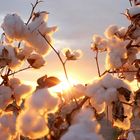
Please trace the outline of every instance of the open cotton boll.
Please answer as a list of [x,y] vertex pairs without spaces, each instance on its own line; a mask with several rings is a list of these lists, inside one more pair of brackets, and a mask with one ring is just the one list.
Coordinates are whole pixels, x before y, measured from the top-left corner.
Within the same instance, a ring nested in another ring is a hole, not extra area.
[[[48,43],[46,41],[40,34],[40,33],[36,31],[35,32],[31,32],[29,30],[26,36],[26,39],[25,40],[27,44],[33,48],[34,48],[34,50],[38,53],[42,55],[45,55],[49,53],[50,51],[50,47]],[[52,40],[49,36],[45,36],[50,43],[51,43],[51,39]]]
[[22,63],[21,62],[17,57],[16,55],[15,48],[13,46],[9,45],[5,46],[0,46],[0,55],[6,63],[4,63],[10,67],[11,70],[12,68],[12,70],[17,68],[17,67],[21,66]]
[[7,14],[9,15],[5,15],[7,16],[5,17],[1,27],[2,27],[7,36],[11,39],[15,39],[22,40],[27,29],[27,28],[21,18],[16,14]]
[[8,129],[8,133],[12,134],[10,135],[15,135],[16,131],[16,125],[15,127],[16,121],[16,117],[14,113],[10,112],[6,113],[3,113],[0,117],[0,122],[1,128],[2,126],[5,130]]
[[101,35],[94,34],[93,37],[93,43],[95,44],[99,44],[103,38],[104,37],[99,36]]
[[110,25],[105,31],[104,33],[107,38],[109,39],[113,37],[114,37],[114,35],[118,32],[119,28],[117,25]]
[[90,97],[92,97],[95,92],[101,87],[101,83],[100,80],[93,80],[93,82],[87,85],[86,90],[86,95]]
[[75,140],[73,139],[80,140],[91,140],[89,139],[94,140],[92,139],[97,140],[103,140],[103,137],[102,136],[97,134],[92,131],[88,125],[92,125],[91,124],[91,121],[90,124],[86,125],[88,124],[81,123],[79,124],[75,124],[70,126],[68,131],[61,137],[61,140]]
[[24,47],[21,49],[23,50],[21,50],[17,53],[17,57],[21,60],[27,59],[31,54],[33,52],[33,48],[32,47],[27,45],[28,44],[24,44]]
[[97,49],[101,51],[105,51],[107,47],[108,43],[108,41],[100,36],[95,34],[94,36],[93,34],[93,42],[91,46],[91,48],[93,51],[97,50]]
[[113,52],[109,52],[106,57],[106,62],[105,66],[107,70],[112,69],[116,68],[114,69],[119,68],[122,66],[122,61],[120,57],[118,56],[119,55]]
[[17,104],[20,105],[20,104],[22,100],[23,99],[24,99],[32,93],[32,87],[28,85],[21,84],[19,85],[18,85],[14,87],[14,91],[13,95],[15,99]]
[[41,55],[37,54],[31,54],[28,58],[27,60],[30,65],[34,68],[38,68],[42,67],[45,63],[45,61],[43,57]]
[[6,108],[8,104],[10,104],[12,101],[12,91],[9,87],[5,86],[0,86],[0,109],[2,109],[2,110]]
[[[86,87],[81,84],[76,84],[78,85],[74,85],[71,89],[70,91],[71,97],[78,98],[83,97],[81,96],[85,96]],[[68,92],[68,94],[69,94],[69,93]],[[65,96],[65,95],[64,94],[64,96]]]
[[106,88],[112,88],[112,86],[114,82],[114,77],[110,74],[105,74],[101,79],[101,85]]
[[42,88],[44,89],[38,89],[34,92],[36,93],[33,93],[29,100],[27,101],[26,106],[34,109],[39,111],[42,110],[52,111],[55,110],[56,106],[57,108],[58,99],[52,96],[48,90],[47,88]]
[[39,115],[36,111],[32,110],[28,110],[26,111],[22,111],[19,115],[17,119],[16,128],[17,126],[17,131],[23,136],[27,137],[31,139],[37,139],[43,137],[48,134],[49,130],[46,124],[47,124],[47,120],[45,120],[45,117]]
[[28,24],[28,29],[32,32],[36,30],[39,30],[44,36],[46,34],[47,24],[46,23],[48,19],[48,13],[45,11],[40,12],[34,13],[34,16],[32,22]]

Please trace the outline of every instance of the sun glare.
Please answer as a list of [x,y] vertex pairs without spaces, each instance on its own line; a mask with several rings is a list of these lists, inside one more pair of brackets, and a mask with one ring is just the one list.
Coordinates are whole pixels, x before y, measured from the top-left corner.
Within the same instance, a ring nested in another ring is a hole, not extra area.
[[69,77],[69,83],[66,79],[64,75],[63,77],[62,73],[60,76],[58,76],[61,81],[61,83],[51,88],[50,87],[50,91],[54,93],[54,92],[57,93],[68,90],[72,87],[71,86],[75,85],[79,82],[71,77]]

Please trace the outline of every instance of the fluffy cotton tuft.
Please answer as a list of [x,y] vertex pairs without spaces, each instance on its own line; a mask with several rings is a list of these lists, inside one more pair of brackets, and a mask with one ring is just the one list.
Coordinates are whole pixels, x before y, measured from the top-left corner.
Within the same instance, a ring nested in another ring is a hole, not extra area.
[[31,54],[28,58],[27,60],[30,65],[34,68],[38,68],[42,67],[45,63],[45,61],[43,57],[41,55],[37,54]]
[[19,67],[20,65],[21,67],[22,62],[17,58],[15,48],[14,47],[10,45],[5,45],[7,46],[0,46],[0,58],[1,56],[0,63],[0,67],[3,67],[7,65],[11,68],[9,69],[15,69]]
[[92,113],[92,110],[85,108],[79,112],[75,117],[74,120],[75,118],[75,123],[70,126],[68,130],[61,138],[61,140],[75,140],[73,139],[82,140],[103,140],[103,137],[97,133],[99,129],[99,124],[94,120],[92,120],[92,115],[94,115],[94,113]]
[[1,115],[0,118],[0,134],[1,132],[0,139],[3,140],[11,140],[14,135],[15,137],[16,133],[16,125],[15,127],[16,121],[16,116],[12,113],[5,113]]
[[47,88],[42,88],[44,89],[39,89],[33,93],[29,100],[28,99],[26,106],[27,104],[27,108],[29,105],[29,107],[39,111],[41,110],[42,112],[42,110],[47,111],[45,110],[50,111],[55,110],[55,109],[57,106],[58,101],[56,97],[55,99],[50,93]]
[[110,38],[114,37],[114,35],[118,32],[119,28],[117,25],[110,25],[105,31],[105,33],[104,33],[106,37],[110,39]]
[[[27,25],[24,24],[24,23],[17,14],[8,14],[5,18],[3,22],[2,27],[4,31],[8,37],[8,39],[16,40],[20,41],[24,40],[26,44],[32,48],[38,53],[42,55],[48,54],[50,50],[50,46],[42,36],[43,35],[51,44],[52,42],[52,37],[51,37],[53,33],[57,30],[57,28],[56,26],[52,27],[47,27],[47,24],[46,24],[48,17],[48,13],[44,11],[42,12],[34,13],[34,17],[31,22]],[[41,33],[41,34],[39,33],[40,31]]]
[[66,55],[67,60],[76,60],[81,58],[83,54],[81,50],[72,50],[68,48],[64,48],[62,51],[64,55],[65,57]]
[[4,21],[2,25],[2,27],[6,34],[10,39],[15,39],[22,40],[24,38],[25,32],[27,29],[27,28],[21,18],[16,14],[8,14],[4,19]]
[[47,119],[44,119],[46,118],[42,116],[37,113],[36,111],[32,110],[29,110],[21,112],[17,119],[17,129],[20,134],[26,137],[29,137],[31,139],[37,139],[42,137],[48,134],[48,128],[46,124],[47,124]]
[[16,86],[15,86],[13,91],[14,91],[13,95],[15,99],[17,104],[18,104],[19,106],[22,101],[22,99],[24,99],[32,93],[32,87],[28,85],[21,84]]
[[96,35],[93,35],[93,42],[91,46],[91,48],[93,51],[97,50],[97,49],[101,51],[105,51],[107,49],[108,41],[102,37],[98,35],[94,34]]

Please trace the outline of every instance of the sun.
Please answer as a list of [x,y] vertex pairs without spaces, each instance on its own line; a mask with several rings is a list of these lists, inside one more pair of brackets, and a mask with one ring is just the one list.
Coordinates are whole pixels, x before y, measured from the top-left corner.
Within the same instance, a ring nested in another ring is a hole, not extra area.
[[69,83],[67,80],[64,75],[61,74],[60,73],[58,78],[60,79],[61,83],[49,89],[52,93],[57,93],[68,90],[74,85],[78,84],[78,81],[73,78],[70,76],[69,79]]

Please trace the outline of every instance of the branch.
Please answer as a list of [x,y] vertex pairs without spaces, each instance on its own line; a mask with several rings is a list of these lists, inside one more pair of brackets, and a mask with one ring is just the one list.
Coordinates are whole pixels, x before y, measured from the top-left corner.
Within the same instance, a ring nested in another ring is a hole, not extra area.
[[8,76],[10,76],[18,73],[31,68],[33,67],[29,66],[28,67],[21,69],[12,73],[8,74]]
[[96,57],[95,55],[96,64],[98,72],[99,77],[101,77],[99,65],[98,58],[98,50],[96,50]]
[[29,19],[28,20],[26,23],[27,26],[28,24],[32,18],[33,14],[35,10],[35,9],[39,3],[44,2],[41,0],[36,0],[36,3],[34,4],[31,3],[32,8]]
[[63,60],[60,55],[60,54],[53,46],[47,39],[40,31],[38,31],[39,33],[45,40],[52,49],[56,54],[58,57],[63,67],[64,72],[65,74],[66,80],[67,78],[68,83],[71,83],[69,81],[67,72],[66,67],[66,59],[64,62]]

